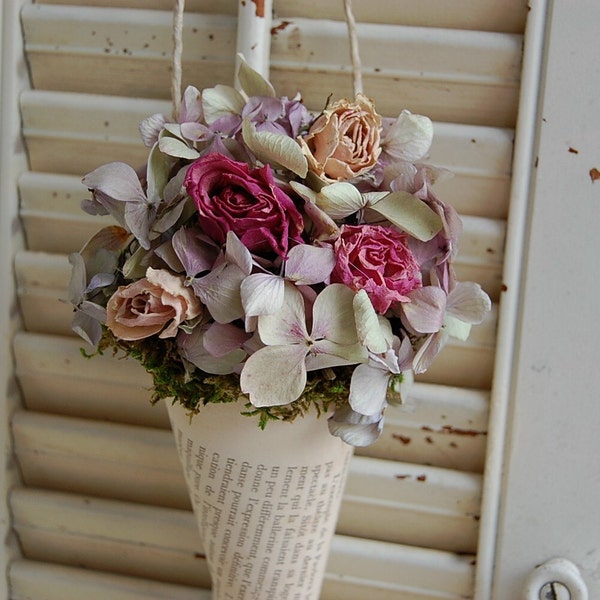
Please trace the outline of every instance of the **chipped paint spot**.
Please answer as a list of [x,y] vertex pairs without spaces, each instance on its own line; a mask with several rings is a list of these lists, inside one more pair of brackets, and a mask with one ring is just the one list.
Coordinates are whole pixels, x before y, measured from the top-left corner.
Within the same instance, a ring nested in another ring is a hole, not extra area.
[[593,182],[598,181],[596,180],[600,179],[600,171],[596,168],[592,168],[591,170],[590,168],[589,174],[592,181]]
[[458,435],[469,436],[486,435],[487,432],[478,430],[471,429],[467,429],[459,428],[447,425],[442,427],[442,431],[445,433],[449,433]]
[[260,18],[264,18],[265,14],[265,4],[264,0],[252,0],[255,5],[255,12],[256,16]]
[[[485,431],[456,427],[449,425],[444,425],[435,431],[432,427],[426,426],[422,426],[421,429],[422,431],[441,434],[451,434],[465,436],[472,436],[485,435],[488,433]],[[425,439],[428,443],[432,443],[432,439],[431,436],[426,436]]]
[[276,26],[271,29],[271,35],[274,35],[281,31],[285,30],[288,26],[292,24],[292,22],[290,21],[285,20],[280,23],[280,24]]

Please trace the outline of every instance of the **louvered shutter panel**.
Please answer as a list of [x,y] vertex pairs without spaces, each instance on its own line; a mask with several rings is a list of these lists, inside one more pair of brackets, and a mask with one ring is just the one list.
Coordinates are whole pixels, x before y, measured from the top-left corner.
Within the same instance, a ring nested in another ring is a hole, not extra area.
[[[169,112],[171,0],[65,0],[61,3],[24,1],[21,15],[31,86],[20,94],[21,124],[29,161],[18,182],[25,243],[16,243],[14,262],[22,323],[14,337],[14,368],[24,403],[11,419],[14,449],[23,481],[10,496],[13,523],[23,555],[10,566],[9,577],[13,599],[109,598],[113,600],[208,598],[209,583],[164,406],[149,406],[148,377],[136,363],[106,356],[85,361],[80,354],[81,341],[70,332],[71,309],[64,301],[70,269],[66,257],[104,223],[80,212],[82,174],[112,159],[140,166],[147,157],[136,127],[141,119],[155,112]],[[473,597],[482,487],[495,356],[497,308],[465,343],[451,343],[415,386],[413,400],[405,407],[389,409],[383,437],[376,445],[355,452],[323,590],[322,599],[457,599]],[[457,262],[458,278],[481,282],[496,304],[502,292],[503,255],[510,198],[513,142],[518,106],[526,1],[465,0],[445,11],[430,1],[355,1],[366,91],[382,114],[393,117],[405,108],[436,120],[431,162],[454,171],[454,178],[440,184],[437,191],[460,211],[465,229]],[[293,96],[300,89],[309,108],[319,111],[328,95],[351,95],[351,76],[341,2],[275,0],[270,79],[279,93]],[[200,88],[233,81],[237,3],[188,0],[184,29],[184,81]]]

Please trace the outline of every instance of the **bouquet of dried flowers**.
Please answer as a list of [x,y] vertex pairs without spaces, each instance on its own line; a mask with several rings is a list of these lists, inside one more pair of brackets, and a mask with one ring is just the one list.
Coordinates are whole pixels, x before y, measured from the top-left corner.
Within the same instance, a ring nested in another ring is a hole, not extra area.
[[81,205],[88,214],[112,215],[117,223],[96,233],[79,253],[71,254],[70,302],[75,306],[73,329],[99,351],[121,351],[139,361],[153,376],[153,400],[170,397],[197,413],[205,403],[245,400],[245,413],[258,416],[261,427],[270,419],[291,420],[309,409],[334,410],[329,419],[329,431],[352,445],[368,445],[380,436],[387,404],[401,402],[414,374],[426,371],[449,337],[467,339],[471,325],[483,321],[491,302],[477,283],[457,281],[452,266],[462,225],[456,211],[437,197],[431,186],[444,171],[424,163],[433,139],[431,119],[404,111],[395,119],[381,118],[370,99],[361,93],[352,100],[329,100],[320,115],[309,114],[300,97],[279,97],[269,82],[242,61],[239,73],[240,89],[222,85],[200,91],[191,86],[185,90],[177,120],[156,113],[140,124],[141,137],[149,150],[147,165],[138,171],[123,162],[105,164],[82,178],[92,197]]

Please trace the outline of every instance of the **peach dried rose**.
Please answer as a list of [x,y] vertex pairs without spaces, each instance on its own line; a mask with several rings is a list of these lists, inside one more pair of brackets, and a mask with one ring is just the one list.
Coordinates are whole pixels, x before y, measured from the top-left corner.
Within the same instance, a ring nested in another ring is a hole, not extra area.
[[353,102],[343,99],[329,105],[311,126],[306,136],[299,140],[309,164],[309,169],[323,180],[329,182],[349,180],[362,175],[374,167],[381,152],[380,141],[382,118],[376,113],[372,100],[359,93]]
[[185,321],[200,316],[203,307],[190,287],[184,286],[182,277],[176,276],[164,270],[148,268],[145,277],[126,286],[120,286],[107,303],[107,326],[117,338],[130,341],[140,340],[156,334],[161,338],[173,337],[177,334],[179,325]]

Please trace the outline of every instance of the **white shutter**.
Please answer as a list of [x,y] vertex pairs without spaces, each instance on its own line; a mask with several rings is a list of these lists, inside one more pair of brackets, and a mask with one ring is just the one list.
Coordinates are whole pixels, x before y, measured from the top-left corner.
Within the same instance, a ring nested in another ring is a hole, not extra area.
[[546,48],[540,60],[542,84],[537,116],[528,122],[535,135],[531,163],[531,179],[524,278],[519,313],[521,323],[513,353],[512,404],[507,416],[507,435],[493,598],[508,600],[517,597],[528,575],[533,572],[524,600],[538,600],[537,585],[557,581],[556,596],[579,600],[600,598],[600,518],[597,512],[600,498],[600,472],[598,458],[600,421],[598,351],[599,320],[597,299],[600,289],[597,255],[600,232],[600,181],[596,178],[600,169],[600,73],[597,66],[600,58],[596,25],[600,19],[600,4],[595,0],[572,3],[566,0],[555,0],[549,5]]
[[[163,406],[148,405],[148,377],[136,363],[104,357],[85,361],[69,328],[71,310],[64,300],[69,273],[66,253],[77,249],[102,223],[81,213],[78,202],[87,194],[79,183],[82,174],[111,159],[140,165],[147,155],[137,136],[137,122],[153,112],[168,110],[171,0],[63,0],[63,4],[23,1],[22,26],[32,86],[20,94],[21,125],[30,164],[18,181],[25,244],[12,244],[22,325],[15,316],[4,339],[12,339],[15,364],[7,364],[18,380],[24,404],[11,421],[15,452],[23,482],[9,494],[13,523],[23,555],[9,567],[11,598],[54,598],[169,599],[198,598],[209,584]],[[355,455],[321,598],[455,600],[473,597],[478,548],[478,532],[496,342],[496,307],[485,323],[475,328],[467,343],[452,343],[415,387],[415,398],[409,406],[390,410],[382,440]],[[439,193],[458,209],[466,224],[457,265],[459,277],[480,281],[497,304],[503,288],[504,247],[510,200],[513,139],[518,107],[523,38],[527,8],[525,0],[464,0],[443,11],[435,1],[355,1],[366,91],[385,115],[394,116],[404,107],[436,120],[431,162],[453,170],[455,178],[439,186]],[[351,80],[341,2],[276,1],[270,77],[278,91],[293,96],[300,88],[310,108],[319,109],[329,94],[349,95]],[[184,35],[184,80],[200,88],[233,81],[236,2],[188,1]],[[15,190],[7,186],[11,201],[2,216],[16,212]]]

